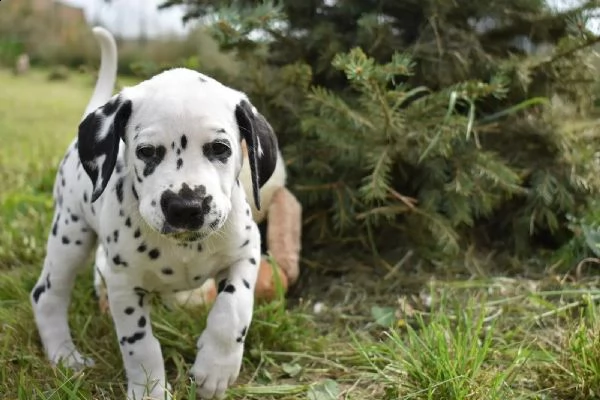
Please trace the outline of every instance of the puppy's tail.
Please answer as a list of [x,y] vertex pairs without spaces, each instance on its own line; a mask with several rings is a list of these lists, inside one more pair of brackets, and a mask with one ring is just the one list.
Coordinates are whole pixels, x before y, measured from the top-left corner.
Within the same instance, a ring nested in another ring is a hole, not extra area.
[[85,110],[82,120],[90,113],[110,100],[115,86],[117,74],[117,48],[115,40],[112,34],[107,30],[98,26],[92,30],[101,49],[101,63],[97,80],[93,94]]

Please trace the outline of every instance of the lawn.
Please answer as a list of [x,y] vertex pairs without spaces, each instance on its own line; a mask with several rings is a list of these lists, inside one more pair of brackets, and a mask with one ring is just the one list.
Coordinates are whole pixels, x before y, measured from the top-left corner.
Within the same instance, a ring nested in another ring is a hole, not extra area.
[[[303,277],[288,297],[256,306],[255,319],[248,335],[242,375],[228,393],[228,399],[287,399],[291,400],[374,399],[600,399],[600,319],[595,305],[600,296],[597,279],[592,274],[595,263],[583,264],[569,273],[556,274],[554,266],[507,264],[494,266],[470,261],[462,265],[441,265],[434,271],[420,267],[408,254],[402,263],[389,265],[358,256],[341,258],[314,251],[303,253]],[[46,71],[35,71],[27,77],[16,78],[0,69],[0,222],[0,399],[123,399],[124,377],[117,341],[110,317],[99,312],[92,290],[92,270],[78,278],[70,315],[74,338],[84,354],[95,358],[96,366],[79,373],[51,368],[43,356],[27,297],[40,271],[53,203],[50,195],[57,164],[72,137],[93,87],[93,77],[72,72],[66,81],[48,81]],[[195,355],[195,342],[204,325],[207,310],[168,310],[157,302],[153,316],[153,330],[161,342],[169,376],[178,400],[192,397],[195,389],[186,376]]]

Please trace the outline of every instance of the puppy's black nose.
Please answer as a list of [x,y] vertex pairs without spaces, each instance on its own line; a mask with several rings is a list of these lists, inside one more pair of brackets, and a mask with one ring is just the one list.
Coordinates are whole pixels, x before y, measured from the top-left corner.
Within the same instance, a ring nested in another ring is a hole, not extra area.
[[167,223],[170,227],[192,230],[200,228],[204,223],[204,219],[210,210],[210,203],[213,197],[209,196],[201,198],[191,198],[177,194],[169,190],[163,193],[161,197],[161,207]]

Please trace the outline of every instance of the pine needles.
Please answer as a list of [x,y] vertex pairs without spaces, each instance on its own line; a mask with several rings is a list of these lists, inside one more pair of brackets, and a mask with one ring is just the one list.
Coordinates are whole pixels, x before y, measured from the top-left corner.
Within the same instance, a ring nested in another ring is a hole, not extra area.
[[[247,92],[275,128],[288,163],[291,190],[301,199],[306,220],[304,236],[322,244],[335,240],[363,244],[377,254],[384,250],[413,249],[429,261],[464,255],[471,248],[537,257],[547,249],[558,250],[575,237],[566,220],[589,213],[589,200],[600,193],[600,175],[594,153],[599,137],[595,121],[598,86],[592,46],[600,40],[585,29],[585,18],[598,5],[596,0],[585,1],[577,10],[557,13],[540,0],[514,0],[486,4],[475,0],[445,1],[382,1],[377,6],[361,2],[305,3],[284,0],[276,4],[241,1],[222,8],[213,0],[186,1],[189,18],[212,14],[211,30],[224,49],[232,50],[248,67],[240,76],[230,77],[231,83]],[[183,3],[173,0],[164,4]]]

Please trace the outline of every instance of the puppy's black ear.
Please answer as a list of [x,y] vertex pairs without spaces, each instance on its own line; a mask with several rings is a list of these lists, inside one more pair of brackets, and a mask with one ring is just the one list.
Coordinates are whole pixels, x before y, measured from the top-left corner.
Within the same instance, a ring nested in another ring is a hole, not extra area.
[[248,151],[248,156],[250,167],[252,181],[254,202],[257,209],[260,210],[260,188],[266,183],[273,173],[275,169],[277,161],[278,144],[276,136],[271,126],[261,114],[257,112],[251,104],[247,100],[243,100],[236,106],[235,115],[240,132],[240,140],[245,140]]
[[126,127],[132,111],[132,104],[130,100],[125,100],[119,95],[115,95],[110,101],[85,117],[79,126],[78,137],[78,152],[83,168],[92,181],[93,189],[91,199],[92,203],[102,194],[111,176],[115,166],[119,149],[119,140],[123,139]]

